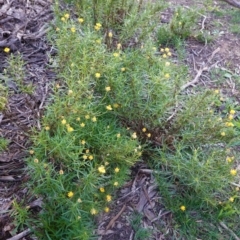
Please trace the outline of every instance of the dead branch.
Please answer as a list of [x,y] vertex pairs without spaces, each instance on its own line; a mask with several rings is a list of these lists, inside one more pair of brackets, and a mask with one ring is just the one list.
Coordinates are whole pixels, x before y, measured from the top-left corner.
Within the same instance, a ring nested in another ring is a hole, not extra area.
[[[210,68],[210,66],[207,66],[207,63],[203,63],[199,70],[198,70],[197,74],[193,80],[187,83],[181,87],[181,91],[182,91],[188,87],[195,84],[198,80],[200,76],[201,76],[204,71],[208,71]],[[217,48],[216,51],[215,49],[208,60],[208,63],[210,63],[215,55],[216,53],[220,51],[220,48]]]
[[117,215],[113,218],[112,219],[109,223],[106,228],[106,232],[109,228],[111,228],[115,222],[120,216],[124,211],[126,207],[126,204],[125,204]]
[[13,237],[6,239],[9,240],[17,240],[21,239],[26,236],[32,232],[30,229],[27,229],[22,232],[18,234]]
[[220,222],[220,226],[222,226],[225,230],[229,231],[232,236],[233,237],[237,240],[240,240],[240,238],[230,229],[224,224],[226,223]]
[[239,8],[240,8],[240,2],[236,0],[221,0],[225,2],[226,2],[232,6]]

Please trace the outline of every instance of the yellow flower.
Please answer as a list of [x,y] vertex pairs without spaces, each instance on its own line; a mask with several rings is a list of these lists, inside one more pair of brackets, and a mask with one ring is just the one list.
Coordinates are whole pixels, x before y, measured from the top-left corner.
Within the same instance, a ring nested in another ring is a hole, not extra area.
[[83,123],[80,124],[81,127],[85,127],[85,124]]
[[107,173],[106,172],[105,168],[102,164],[99,168],[98,166],[98,171],[103,174]]
[[68,95],[74,94],[73,93],[73,91],[72,90],[68,90]]
[[81,144],[84,145],[85,145],[86,141],[85,140],[81,140]]
[[76,32],[76,28],[75,27],[71,27],[71,32],[75,33]]
[[170,52],[168,52],[167,55],[170,56],[173,54]]
[[164,57],[162,58],[167,58],[167,55],[165,54],[161,55]]
[[231,113],[228,117],[229,120],[232,120],[234,117]]
[[115,103],[113,105],[114,108],[118,108],[119,106],[119,104]]
[[62,175],[64,174],[64,171],[61,169],[60,168],[59,174]]
[[95,118],[94,116],[92,119],[92,122],[96,122],[97,120],[96,116]]
[[235,110],[231,109],[230,112],[230,114],[234,115],[235,114]]
[[105,207],[104,210],[107,214],[110,210],[108,207]]
[[63,16],[67,19],[69,19],[70,15],[67,13]]
[[120,50],[122,47],[121,43],[118,43],[117,45],[117,49]]
[[137,135],[135,131],[132,135],[132,138],[135,139],[137,138]]
[[164,52],[164,49],[162,48],[159,50],[162,52]]
[[170,76],[167,72],[165,75],[165,78],[169,78]]
[[142,132],[146,132],[147,129],[146,128],[142,128]]
[[114,169],[115,173],[118,173],[120,170],[118,167]]
[[102,77],[101,76],[101,74],[99,73],[95,73],[95,77],[98,78]]
[[106,87],[105,88],[105,89],[107,92],[111,90],[111,88],[112,87],[108,86]]
[[170,51],[169,48],[165,48],[165,52],[169,52]]
[[46,131],[49,131],[50,129],[49,125],[48,127],[47,125],[45,128]]
[[106,201],[109,202],[113,199],[112,198],[111,195],[106,195]]
[[85,119],[90,119],[90,116],[89,115],[85,115]]
[[186,208],[183,204],[180,208],[181,211],[185,211],[186,209]]
[[84,161],[85,160],[88,158],[87,155],[84,154],[83,157]]
[[106,106],[106,109],[110,111],[112,110],[112,109],[111,105],[107,105],[109,106]]
[[3,51],[6,53],[9,53],[10,52],[10,48],[6,47],[5,47]]
[[221,132],[221,136],[225,136],[227,134],[225,132]]
[[99,44],[101,43],[101,39],[97,39],[95,42]]
[[217,89],[215,90],[214,91],[215,94],[219,94],[219,89]]
[[90,212],[92,215],[96,215],[97,214],[97,210],[93,208],[90,210]]
[[91,155],[87,158],[89,158],[89,160],[93,160],[94,157]]
[[236,176],[237,174],[237,170],[236,169],[232,169],[231,168],[230,173],[232,176]]
[[89,149],[85,149],[87,150],[84,152],[89,153]]
[[74,194],[71,190],[70,192],[68,192],[67,196],[70,198],[72,198]]
[[117,186],[120,184],[118,182],[113,182],[115,183],[112,185]]
[[78,22],[81,23],[85,22],[84,21],[84,19],[82,18],[78,18]]
[[61,21],[65,22],[67,20],[65,19],[67,18],[63,17],[62,16]]
[[82,203],[82,201],[79,197],[77,201],[78,203]]
[[96,23],[95,27],[94,25],[95,30],[98,30],[96,31],[100,30],[102,25],[100,23]]
[[227,162],[231,163],[234,158],[235,157],[228,157],[227,155],[226,160]]
[[73,132],[74,130],[71,126],[67,126],[67,131],[69,132]]
[[229,200],[230,202],[234,202],[234,197],[230,197]]
[[182,24],[182,22],[179,22],[180,27]]
[[235,125],[231,122],[230,123],[229,121],[227,126],[229,127],[233,127]]
[[147,136],[149,139],[151,137],[151,133],[148,133]]
[[61,121],[62,125],[65,125],[66,124],[66,120],[64,119]]
[[38,163],[39,161],[36,157],[34,160],[34,163]]
[[80,121],[80,117],[79,116],[76,120],[76,121]]
[[34,150],[30,150],[29,152],[32,156],[34,154]]
[[115,57],[119,57],[120,54],[115,52],[116,53],[113,53],[114,58]]
[[113,35],[111,31],[108,33],[108,37],[111,38],[113,37]]
[[100,187],[99,191],[100,189],[100,192],[104,193],[105,191],[106,190],[102,187]]
[[124,72],[126,70],[123,66],[123,68],[121,68],[121,71]]
[[165,65],[166,66],[170,66],[170,62],[166,62]]
[[117,138],[120,138],[121,136],[121,134],[119,132],[117,135]]
[[57,27],[56,30],[56,32],[60,31],[60,28]]

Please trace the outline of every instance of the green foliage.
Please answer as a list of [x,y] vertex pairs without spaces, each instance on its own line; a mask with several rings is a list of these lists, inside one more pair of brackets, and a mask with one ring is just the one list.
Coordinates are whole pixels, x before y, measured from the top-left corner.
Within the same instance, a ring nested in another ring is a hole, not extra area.
[[32,84],[27,85],[24,83],[25,75],[25,71],[24,64],[25,64],[19,52],[16,55],[12,54],[8,57],[8,65],[6,69],[4,69],[4,73],[7,78],[6,80],[6,84],[9,85],[14,85],[17,90],[19,89],[21,92],[28,93],[32,93],[33,89],[33,88]]
[[[76,14],[88,22],[88,24],[96,25],[97,23],[101,23],[105,34],[105,40],[108,45],[116,44],[116,40],[121,42],[123,46],[128,45],[130,41],[134,45],[141,40],[148,39],[151,34],[156,26],[156,22],[155,19],[162,9],[164,5],[160,2],[150,3],[140,0],[107,0],[109,1],[101,0],[82,0],[79,4],[79,1],[75,0],[69,0],[65,2],[71,3],[69,2],[76,4]],[[109,33],[113,33],[113,39],[108,39],[107,37]]]
[[[229,185],[234,181],[237,174],[235,167],[235,153],[232,147],[238,143],[239,131],[235,125],[235,111],[232,106],[224,113],[218,112],[221,98],[220,92],[211,90],[186,93],[180,89],[188,80],[188,72],[186,67],[171,59],[172,51],[169,47],[157,49],[152,31],[153,19],[145,22],[145,18],[153,8],[140,0],[136,6],[127,1],[86,1],[78,2],[70,1],[78,6],[77,20],[67,12],[62,13],[56,4],[56,24],[51,31],[50,38],[58,50],[56,62],[58,66],[58,82],[53,86],[54,94],[41,122],[43,129],[32,137],[34,144],[28,159],[29,185],[36,197],[43,196],[44,204],[34,233],[41,239],[89,239],[93,236],[94,221],[93,216],[104,210],[108,213],[108,205],[113,200],[116,188],[122,186],[129,176],[130,168],[143,154],[148,157],[151,167],[159,172],[159,184],[166,203],[184,225],[194,225],[188,213],[188,209],[195,209],[198,213],[202,209],[214,212],[219,206],[219,201],[233,205],[237,203],[237,195]],[[179,40],[189,37],[196,21],[196,13],[178,10],[165,32]],[[226,208],[222,212],[218,211],[219,218],[237,213],[236,207],[233,212]],[[136,239],[146,239],[149,232],[137,231]],[[133,49],[127,42],[137,36],[139,41]],[[138,37],[145,31],[139,32],[138,26],[147,27],[145,38]],[[135,228],[139,225],[139,217],[132,222]],[[119,11],[123,9],[123,15],[119,16]]]
[[3,111],[5,108],[7,103],[7,99],[8,93],[6,87],[4,87],[1,83],[0,85],[0,111]]
[[[157,33],[157,40],[158,44],[165,46],[165,45],[169,45],[176,46],[179,41],[179,39],[183,40],[188,38],[193,37],[201,41],[205,42],[207,35],[196,30],[197,21],[199,18],[199,14],[196,10],[181,8],[179,7],[174,13],[169,23],[163,25],[158,28]],[[209,36],[207,40],[210,40]]]
[[135,231],[134,240],[145,240],[150,238],[151,236],[151,230],[143,227],[141,221],[143,216],[139,213],[134,211],[131,220],[131,225],[134,231]]
[[10,214],[10,215],[13,219],[13,222],[15,227],[13,231],[12,230],[12,234],[17,234],[15,233],[19,230],[22,231],[27,224],[29,227],[29,216],[30,216],[29,212],[29,208],[24,206],[23,202],[19,203],[15,200],[12,203],[12,208]]
[[9,142],[6,138],[0,137],[0,152],[6,150],[8,146]]

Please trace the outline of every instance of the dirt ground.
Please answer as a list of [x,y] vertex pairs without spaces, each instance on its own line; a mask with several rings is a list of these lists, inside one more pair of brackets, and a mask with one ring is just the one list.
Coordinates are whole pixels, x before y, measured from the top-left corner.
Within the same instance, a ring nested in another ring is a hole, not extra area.
[[[28,156],[31,143],[29,136],[33,128],[41,130],[40,119],[48,102],[48,97],[51,93],[51,87],[56,80],[56,76],[51,67],[50,58],[56,54],[56,50],[47,40],[46,33],[53,18],[53,12],[51,6],[51,0],[37,0],[33,1],[19,0],[0,0],[0,82],[9,87],[9,97],[7,109],[0,113],[0,137],[7,138],[10,142],[7,151],[0,153],[0,239],[6,239],[16,235],[14,223],[8,212],[11,208],[14,200],[21,202],[24,198],[27,204],[31,205],[28,189],[22,185],[29,179],[25,168],[24,159]],[[138,213],[142,215],[141,220],[138,224],[138,228],[148,229],[151,233],[150,239],[171,239],[166,236],[171,236],[172,213],[165,209],[161,201],[161,193],[158,192],[152,171],[144,163],[140,163],[132,169],[131,180],[116,193],[116,199],[112,204],[110,213],[100,215],[97,220],[98,226],[96,232],[101,240],[113,239],[129,240],[134,239],[136,231],[130,224],[133,220],[132,215]],[[223,17],[216,17],[213,13],[206,16],[202,16],[198,26],[213,33],[215,27],[213,23],[217,20],[221,23],[218,29],[222,33],[209,44],[201,43],[193,39],[188,40],[185,47],[186,55],[185,63],[189,66],[192,79],[205,67],[197,80],[193,85],[197,84],[215,88],[214,80],[210,77],[210,69],[221,69],[226,70],[232,74],[240,74],[240,36],[229,32],[229,16]],[[21,92],[12,81],[3,77],[3,71],[7,66],[7,54],[2,50],[8,46],[13,54],[20,53],[24,60],[26,75],[23,83],[34,85],[34,90],[32,94]],[[239,90],[234,82],[230,79],[226,79],[222,86],[223,92],[234,97],[239,103],[240,99]],[[186,0],[177,1],[171,0],[172,6],[181,5],[185,7],[191,7],[194,1]],[[232,8],[224,3],[218,1],[213,3],[221,8]],[[162,12],[162,18],[166,19],[171,16],[171,11]]]

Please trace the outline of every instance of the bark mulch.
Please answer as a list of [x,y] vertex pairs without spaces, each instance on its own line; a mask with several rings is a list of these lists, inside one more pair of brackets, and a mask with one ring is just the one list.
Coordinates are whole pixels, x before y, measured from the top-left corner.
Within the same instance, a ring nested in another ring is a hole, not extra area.
[[[13,200],[20,202],[24,199],[27,202],[30,197],[27,189],[21,185],[27,181],[27,174],[25,171],[24,159],[29,155],[28,151],[31,144],[29,139],[29,135],[33,128],[37,129],[41,129],[40,118],[46,105],[46,100],[50,93],[51,86],[56,78],[55,74],[51,70],[49,60],[54,51],[47,39],[46,34],[49,27],[49,23],[53,18],[53,11],[51,5],[51,0],[37,0],[33,1],[25,0],[0,0],[0,83],[8,87],[9,94],[8,105],[4,111],[0,112],[0,136],[9,140],[9,145],[7,150],[0,153],[0,239],[6,239],[15,235],[15,228],[13,221],[10,217],[8,212],[12,207]],[[33,85],[34,89],[31,94],[25,93],[21,91],[14,80],[10,80],[8,76],[4,75],[4,70],[8,64],[7,59],[10,54],[20,54],[25,63],[24,68],[25,72],[24,85]],[[3,51],[6,46],[12,50],[7,54]]]

